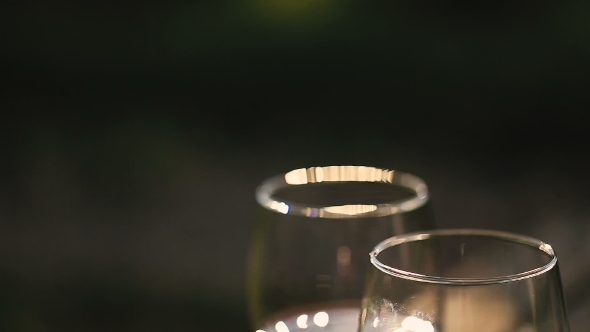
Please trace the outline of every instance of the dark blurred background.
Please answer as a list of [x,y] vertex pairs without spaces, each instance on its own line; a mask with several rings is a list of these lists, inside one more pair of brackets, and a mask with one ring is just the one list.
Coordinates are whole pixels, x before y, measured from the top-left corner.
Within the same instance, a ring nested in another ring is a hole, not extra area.
[[346,0],[244,0],[122,3],[61,1],[10,1],[0,5],[0,35],[2,135],[0,166],[0,329],[4,331],[248,331],[244,299],[245,259],[256,205],[253,196],[256,185],[266,177],[300,167],[346,163],[377,166],[413,172],[428,181],[440,227],[489,227],[536,236],[554,245],[559,256],[573,332],[585,332],[590,322],[590,192],[588,122],[590,63],[590,4],[584,1]]

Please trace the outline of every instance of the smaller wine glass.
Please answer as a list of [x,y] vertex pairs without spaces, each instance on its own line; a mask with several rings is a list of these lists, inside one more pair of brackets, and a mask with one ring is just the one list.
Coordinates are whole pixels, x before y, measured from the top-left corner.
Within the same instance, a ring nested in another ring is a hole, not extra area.
[[360,320],[359,332],[567,332],[569,329],[556,255],[551,246],[539,240],[524,236],[489,230],[459,229],[455,230],[437,230],[407,234],[390,238],[378,244],[370,254],[371,267],[369,273]]
[[425,182],[413,174],[392,170],[367,166],[341,165],[297,169],[267,179],[257,188],[256,197],[259,206],[249,255],[247,279],[247,297],[253,331],[277,332],[316,331],[357,332],[367,270],[371,265],[365,256],[376,244],[390,236],[435,228],[435,223]]

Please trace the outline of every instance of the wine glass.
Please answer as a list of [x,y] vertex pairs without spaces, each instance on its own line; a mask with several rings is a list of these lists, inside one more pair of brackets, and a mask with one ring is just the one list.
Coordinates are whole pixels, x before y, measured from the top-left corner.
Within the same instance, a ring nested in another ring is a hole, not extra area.
[[357,330],[361,303],[367,271],[370,265],[366,257],[375,244],[387,237],[412,231],[431,229],[435,227],[426,185],[421,179],[408,173],[372,167],[358,166],[329,166],[297,169],[264,181],[257,189],[256,198],[260,206],[249,256],[247,284],[249,308],[254,330],[267,332],[322,331],[333,331],[352,332]]
[[533,238],[498,231],[460,230],[437,230],[408,234],[390,238],[378,244],[370,254],[371,267],[363,303],[359,331],[364,332],[504,332],[565,332],[569,330],[556,255],[550,245]]

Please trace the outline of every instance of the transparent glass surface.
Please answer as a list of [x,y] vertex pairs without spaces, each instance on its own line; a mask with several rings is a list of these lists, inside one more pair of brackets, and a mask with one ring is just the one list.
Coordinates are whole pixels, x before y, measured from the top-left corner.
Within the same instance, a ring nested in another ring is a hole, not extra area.
[[550,245],[532,238],[502,232],[482,230],[436,230],[393,237],[380,243],[370,254],[371,263],[361,316],[359,332],[381,331],[386,332],[563,332],[569,331],[556,254]]
[[253,331],[282,332],[303,330],[308,331],[357,331],[362,297],[370,262],[365,258],[375,244],[391,236],[413,231],[431,229],[435,226],[429,202],[427,188],[422,180],[410,174],[372,167],[356,166],[331,166],[299,169],[268,179],[259,186],[256,193],[259,208],[255,230],[251,246],[248,267],[248,299]]

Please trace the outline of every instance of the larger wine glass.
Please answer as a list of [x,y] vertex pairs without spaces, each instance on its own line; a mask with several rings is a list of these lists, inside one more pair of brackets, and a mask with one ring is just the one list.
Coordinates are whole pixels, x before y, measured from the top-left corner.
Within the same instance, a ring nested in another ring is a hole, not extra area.
[[532,238],[503,232],[483,230],[435,230],[404,235],[388,239],[380,243],[370,254],[371,268],[358,331],[365,332],[565,332],[569,330],[556,255],[550,245]]
[[370,264],[366,257],[375,244],[387,237],[413,231],[431,229],[435,226],[425,183],[416,176],[402,172],[372,167],[356,166],[329,166],[297,169],[264,181],[256,190],[256,198],[260,206],[248,262],[248,302],[254,331],[277,332],[312,331],[326,331],[355,332],[358,326],[358,320],[367,271]]

